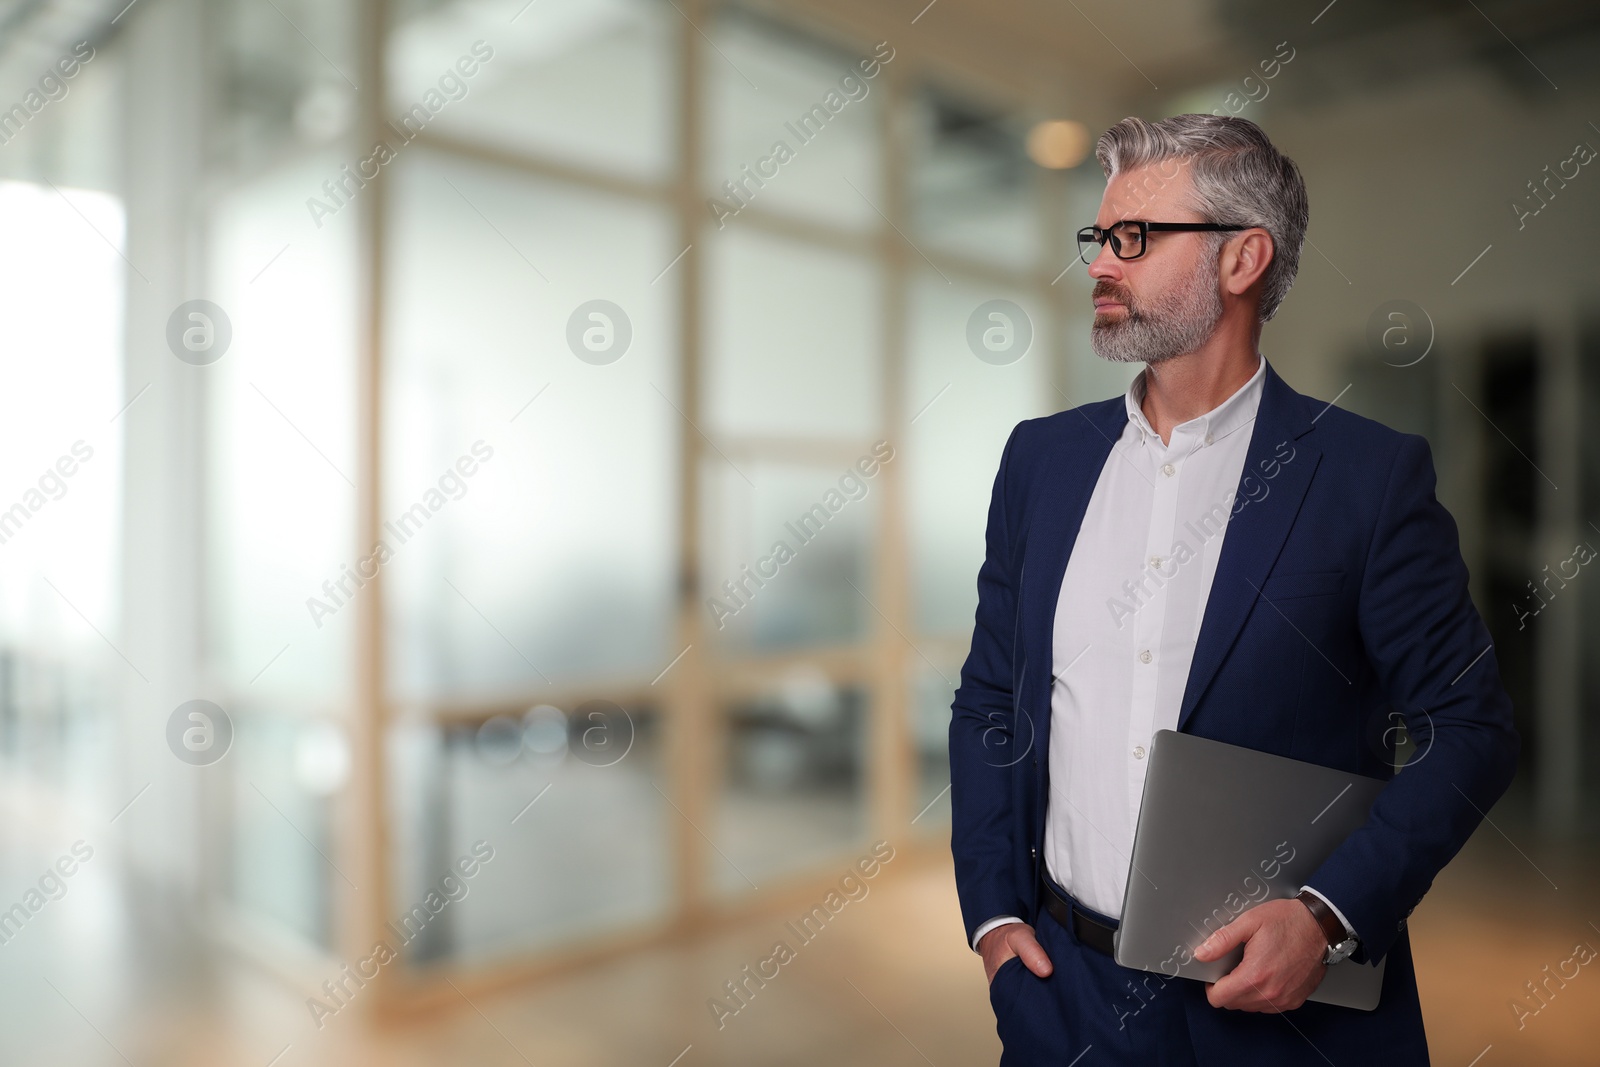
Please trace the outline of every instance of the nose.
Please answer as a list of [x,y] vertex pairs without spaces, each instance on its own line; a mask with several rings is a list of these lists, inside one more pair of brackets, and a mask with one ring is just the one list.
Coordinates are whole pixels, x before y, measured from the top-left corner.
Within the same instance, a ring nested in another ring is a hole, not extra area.
[[1110,247],[1110,242],[1106,241],[1102,245],[1088,267],[1088,275],[1097,280],[1104,278],[1108,278],[1115,281],[1120,281],[1123,275],[1123,270],[1120,265],[1122,261],[1115,256]]

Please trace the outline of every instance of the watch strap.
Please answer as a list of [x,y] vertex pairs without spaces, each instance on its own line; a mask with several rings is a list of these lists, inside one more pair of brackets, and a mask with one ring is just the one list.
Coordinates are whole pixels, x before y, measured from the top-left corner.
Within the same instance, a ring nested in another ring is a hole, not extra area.
[[1295,898],[1306,906],[1322,930],[1327,944],[1331,948],[1339,945],[1352,936],[1347,933],[1343,923],[1323,899],[1311,892],[1302,890]]

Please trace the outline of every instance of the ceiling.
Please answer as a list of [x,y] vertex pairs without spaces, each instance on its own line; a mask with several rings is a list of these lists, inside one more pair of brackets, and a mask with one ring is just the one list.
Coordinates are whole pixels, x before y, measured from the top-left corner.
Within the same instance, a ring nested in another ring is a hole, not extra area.
[[1594,48],[1600,41],[1600,5],[1591,0],[1121,0],[932,0],[765,0],[760,6],[792,16],[801,10],[823,22],[856,27],[1005,92],[1050,101],[1070,111],[1075,101],[1104,100],[1112,113],[1244,79],[1285,40],[1298,56],[1315,54],[1317,77],[1294,79],[1291,91],[1305,102],[1331,101],[1461,70],[1479,71],[1512,93],[1539,94],[1553,86],[1594,87]]
[[[1031,102],[1096,125],[1143,106],[1155,110],[1186,94],[1239,82],[1286,40],[1299,56],[1314,54],[1281,89],[1304,105],[1327,102],[1464,70],[1480,73],[1506,92],[1536,98],[1554,86],[1578,92],[1595,84],[1594,48],[1600,41],[1600,4],[1592,0],[1219,0],[848,0],[745,0],[747,5],[784,20],[890,43],[977,89]],[[0,99],[12,100],[79,40],[102,41],[119,31],[112,18],[137,18],[139,4],[156,5],[160,0],[0,0]]]

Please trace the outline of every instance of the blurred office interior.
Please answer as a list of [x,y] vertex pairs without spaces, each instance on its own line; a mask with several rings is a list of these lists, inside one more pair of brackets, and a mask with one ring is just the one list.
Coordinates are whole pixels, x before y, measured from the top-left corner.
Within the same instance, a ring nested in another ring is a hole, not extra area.
[[[987,502],[1001,447],[1016,422],[1122,392],[1133,373],[1090,352],[1088,281],[1073,244],[1104,190],[1092,138],[1124,114],[1233,113],[1258,121],[1305,172],[1313,210],[1298,281],[1261,348],[1293,387],[1428,439],[1525,741],[1518,782],[1416,914],[1412,930],[1435,1058],[1449,1064],[1590,1063],[1600,977],[1546,978],[1582,944],[1600,945],[1594,841],[1600,829],[1600,580],[1586,564],[1600,545],[1600,333],[1594,248],[1600,243],[1599,9],[1580,0],[1049,3],[1043,0],[3,0],[0,15],[0,802],[0,1047],[5,1061],[88,1064],[609,1063],[971,1063],[999,1054],[978,960],[963,945],[948,854],[946,723],[971,629]],[[866,889],[746,1003],[726,989],[847,872],[876,857]]]

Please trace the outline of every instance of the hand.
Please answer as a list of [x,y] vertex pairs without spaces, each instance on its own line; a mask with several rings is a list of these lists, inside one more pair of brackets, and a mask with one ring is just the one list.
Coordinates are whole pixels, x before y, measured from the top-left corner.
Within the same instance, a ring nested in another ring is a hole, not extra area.
[[1194,951],[1195,959],[1208,962],[1224,956],[1237,945],[1244,944],[1244,957],[1228,975],[1207,986],[1207,999],[1213,1007],[1273,1013],[1299,1008],[1322,981],[1327,969],[1323,962],[1328,946],[1321,927],[1304,904],[1294,899],[1276,899],[1251,908],[1211,936]]
[[1033,927],[1023,923],[1009,923],[990,930],[979,942],[979,950],[982,956],[987,980],[992,981],[1001,964],[1013,956],[1020,957],[1027,968],[1041,978],[1050,976],[1053,966],[1047,954],[1036,938]]

